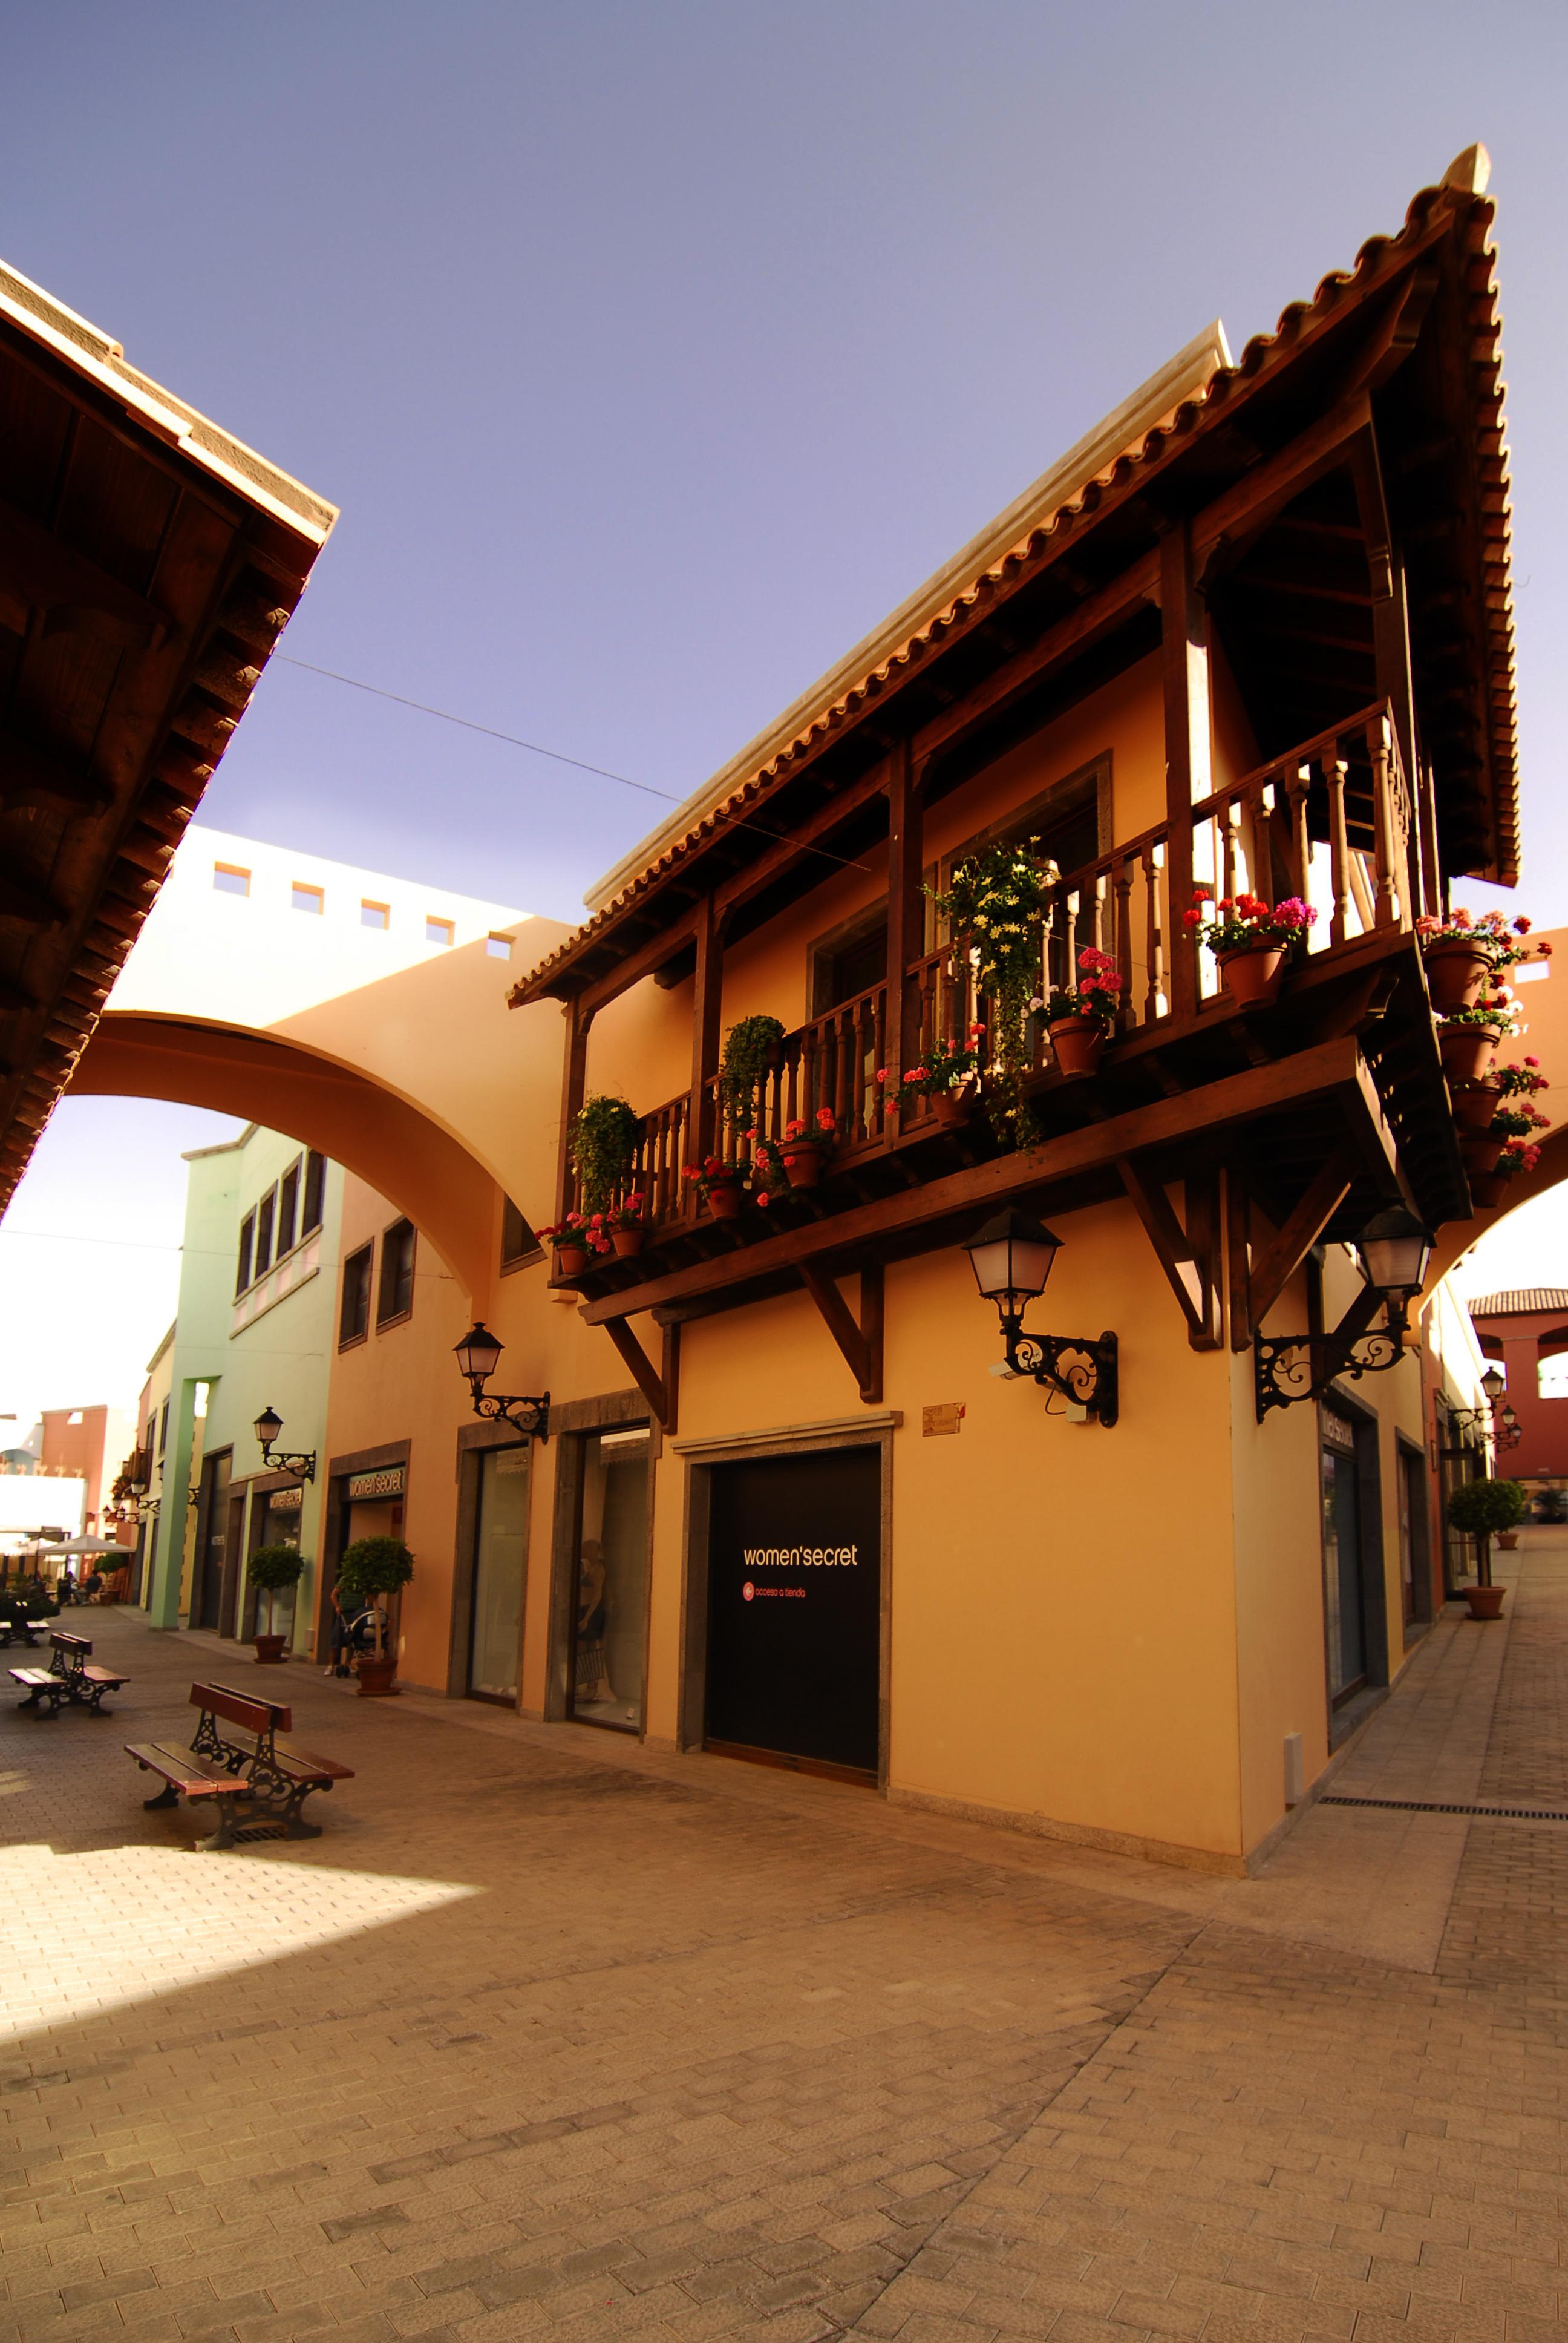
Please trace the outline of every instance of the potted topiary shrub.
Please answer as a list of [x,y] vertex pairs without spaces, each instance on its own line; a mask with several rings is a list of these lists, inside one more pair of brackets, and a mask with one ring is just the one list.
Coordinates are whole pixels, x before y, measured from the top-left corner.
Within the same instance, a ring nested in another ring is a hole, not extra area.
[[344,1554],[338,1574],[339,1594],[370,1607],[374,1622],[375,1653],[361,1655],[357,1664],[359,1696],[381,1696],[392,1693],[397,1654],[386,1651],[384,1598],[400,1589],[412,1576],[415,1558],[402,1540],[379,1534],[353,1542]]
[[580,1212],[588,1217],[603,1213],[630,1176],[642,1124],[624,1099],[599,1093],[586,1101],[573,1120],[570,1141],[571,1160],[578,1176]]
[[1526,1503],[1523,1490],[1517,1482],[1483,1476],[1464,1483],[1450,1493],[1446,1508],[1450,1523],[1462,1534],[1475,1537],[1479,1546],[1478,1584],[1464,1591],[1473,1620],[1494,1620],[1501,1615],[1504,1589],[1493,1585],[1491,1574],[1491,1537],[1515,1528],[1525,1516]]
[[304,1557],[297,1547],[281,1543],[259,1547],[249,1558],[248,1570],[252,1585],[267,1596],[267,1631],[253,1636],[256,1664],[282,1664],[287,1638],[276,1631],[276,1598],[278,1591],[296,1588],[305,1567]]

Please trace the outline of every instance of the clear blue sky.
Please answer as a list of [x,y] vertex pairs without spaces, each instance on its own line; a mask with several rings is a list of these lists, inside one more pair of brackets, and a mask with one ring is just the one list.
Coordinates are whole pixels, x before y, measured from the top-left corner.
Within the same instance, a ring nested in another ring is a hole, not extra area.
[[[267,8],[57,0],[6,14],[0,254],[123,341],[132,359],[341,505],[344,516],[286,645],[294,653],[685,795],[1090,426],[1217,313],[1238,347],[1380,231],[1473,140],[1490,146],[1500,202],[1526,798],[1524,903],[1544,921],[1568,920],[1568,820],[1559,779],[1568,737],[1565,215],[1568,8],[1562,0],[566,0],[560,5],[274,0]],[[661,804],[274,665],[206,802],[215,824],[559,916],[661,814]],[[66,1101],[46,1134],[0,1243],[0,1409],[130,1396],[172,1310],[186,1148],[226,1127],[193,1111],[126,1101]]]
[[[1555,785],[1568,719],[1559,658],[1565,607],[1563,214],[1568,7],[1553,5],[1063,5],[1010,0],[530,5],[316,0],[260,9],[58,4],[8,21],[0,252],[125,342],[129,357],[342,505],[344,517],[286,644],[291,650],[684,795],[1115,401],[1217,312],[1239,345],[1379,231],[1473,139],[1490,145],[1501,208],[1533,908],[1568,913]],[[569,916],[584,886],[653,822],[658,803],[275,668],[209,794],[207,818],[231,828]]]

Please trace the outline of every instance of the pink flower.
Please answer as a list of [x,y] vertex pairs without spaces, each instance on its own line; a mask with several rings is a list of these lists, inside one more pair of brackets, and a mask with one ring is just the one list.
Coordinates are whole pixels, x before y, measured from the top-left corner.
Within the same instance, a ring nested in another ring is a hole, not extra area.
[[888,1078],[888,1070],[884,1067],[876,1071],[875,1081],[879,1084],[885,1083]]
[[1533,923],[1529,916],[1520,914],[1513,922],[1514,931],[1522,936],[1530,933]]
[[769,1208],[769,1197],[768,1193],[762,1192],[757,1195],[756,1201],[759,1208],[766,1210]]

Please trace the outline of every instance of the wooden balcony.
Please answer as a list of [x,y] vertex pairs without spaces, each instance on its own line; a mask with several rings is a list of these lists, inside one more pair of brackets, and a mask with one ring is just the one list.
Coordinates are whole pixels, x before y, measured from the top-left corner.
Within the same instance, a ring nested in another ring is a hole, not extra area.
[[[1194,805],[1175,854],[1169,822],[1158,825],[1054,885],[1042,940],[1040,992],[1068,980],[1088,942],[1112,957],[1124,980],[1119,1023],[1096,1075],[1065,1080],[1055,1068],[1042,1019],[1030,1021],[1028,1091],[1040,1139],[1024,1151],[1001,1151],[981,1113],[959,1131],[941,1126],[928,1101],[890,1115],[877,1070],[990,1019],[965,940],[954,938],[903,971],[895,1036],[884,982],[789,1034],[753,1101],[731,1114],[713,1081],[702,1098],[703,1143],[751,1177],[756,1131],[779,1141],[789,1123],[830,1107],[842,1137],[819,1187],[749,1202],[739,1221],[713,1222],[679,1172],[697,1151],[688,1096],[648,1114],[629,1189],[646,1197],[650,1239],[638,1258],[597,1262],[577,1281],[594,1323],[651,1308],[673,1321],[795,1284],[813,1262],[831,1273],[950,1242],[985,1210],[1017,1196],[1058,1212],[1128,1192],[1157,1221],[1165,1207],[1154,1192],[1183,1180],[1191,1197],[1224,1166],[1276,1232],[1320,1192],[1335,1199],[1313,1234],[1347,1235],[1403,1189],[1433,1224],[1470,1210],[1413,925],[1418,840],[1388,706],[1380,702]],[[1239,1011],[1183,925],[1188,870],[1218,894],[1299,895],[1319,912],[1316,926],[1273,1005]]]

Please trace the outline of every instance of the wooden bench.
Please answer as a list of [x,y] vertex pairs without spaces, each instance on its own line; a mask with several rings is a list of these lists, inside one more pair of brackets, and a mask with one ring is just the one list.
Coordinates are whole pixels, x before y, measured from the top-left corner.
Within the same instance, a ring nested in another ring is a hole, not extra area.
[[292,1729],[291,1708],[284,1702],[213,1684],[192,1685],[188,1702],[201,1713],[188,1745],[169,1741],[125,1746],[142,1768],[162,1775],[166,1788],[143,1804],[148,1811],[176,1806],[179,1797],[213,1802],[216,1826],[213,1837],[198,1843],[208,1851],[224,1850],[244,1841],[271,1837],[303,1838],[321,1835],[320,1826],[303,1820],[300,1808],[312,1790],[329,1790],[336,1781],[353,1778],[352,1768],[277,1741],[277,1734]]
[[130,1681],[127,1676],[90,1664],[93,1643],[84,1636],[56,1630],[50,1634],[51,1657],[50,1667],[12,1666],[8,1672],[14,1680],[26,1689],[26,1696],[18,1705],[54,1717],[62,1704],[83,1706],[94,1715],[112,1715],[101,1706],[104,1695]]
[[46,1616],[32,1616],[26,1611],[21,1600],[14,1596],[0,1597],[0,1647],[7,1647],[17,1638],[32,1648],[36,1645],[38,1635],[48,1624]]

